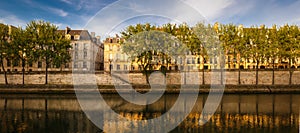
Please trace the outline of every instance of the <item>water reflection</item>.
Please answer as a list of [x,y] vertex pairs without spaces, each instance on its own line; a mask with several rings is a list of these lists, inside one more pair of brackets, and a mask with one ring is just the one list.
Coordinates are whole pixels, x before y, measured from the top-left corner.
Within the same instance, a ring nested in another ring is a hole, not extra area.
[[[211,117],[204,114],[201,114],[207,95],[199,95],[196,105],[186,119],[175,129],[171,132],[299,132],[299,107],[300,95],[294,94],[272,95],[264,95],[258,94],[256,95],[225,95],[217,111],[205,125],[201,126],[201,122],[206,122],[205,118]],[[82,112],[75,96],[71,95],[0,95],[0,132],[51,132],[56,133],[61,132],[65,133],[84,132],[103,132],[98,128],[94,124],[90,122],[86,115]],[[176,100],[177,95],[165,95],[155,103],[145,106],[135,105],[127,102],[117,95],[104,95],[106,102],[117,112],[122,116],[128,119],[135,120],[145,120],[159,117],[171,108]],[[117,130],[110,132],[137,132],[144,131],[143,125],[139,125],[134,122],[129,123],[119,120],[109,120],[110,114],[105,113],[105,110],[101,110],[103,115],[98,120],[106,119],[103,126],[104,129],[113,127]],[[169,117],[171,122],[176,119],[176,115]],[[132,127],[140,127],[136,130],[132,130]],[[86,100],[95,100],[89,99]]]

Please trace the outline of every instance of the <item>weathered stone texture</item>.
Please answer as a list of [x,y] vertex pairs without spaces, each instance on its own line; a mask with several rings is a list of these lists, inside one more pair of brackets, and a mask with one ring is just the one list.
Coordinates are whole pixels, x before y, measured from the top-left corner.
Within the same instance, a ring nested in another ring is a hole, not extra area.
[[[110,85],[117,84],[122,85],[130,83],[133,84],[146,84],[146,79],[144,75],[140,73],[120,74],[113,74],[117,76],[111,77],[110,73],[84,74],[49,74],[48,81],[49,84],[71,84],[75,83],[84,84],[93,84],[97,83],[99,85]],[[203,75],[201,71],[200,72],[180,73],[167,73],[165,82],[168,84],[202,84]],[[241,71],[240,75],[241,85],[254,85],[256,82],[256,71]],[[204,74],[204,78],[205,84],[220,84],[221,78],[221,72],[215,71],[210,72],[206,71]],[[274,76],[274,83],[277,85],[285,85],[289,84],[289,71],[275,71]],[[25,84],[44,84],[45,80],[45,74],[25,74]],[[263,85],[272,85],[272,71],[258,71],[258,84]],[[223,73],[226,84],[230,85],[234,85],[238,84],[238,71],[227,71]],[[22,74],[8,74],[8,82],[11,84],[22,84]],[[294,71],[292,77],[292,84],[300,84],[300,71]],[[5,82],[3,74],[0,74],[0,84],[4,84]],[[161,77],[159,78],[154,78],[155,82],[163,82],[159,80],[165,80]]]

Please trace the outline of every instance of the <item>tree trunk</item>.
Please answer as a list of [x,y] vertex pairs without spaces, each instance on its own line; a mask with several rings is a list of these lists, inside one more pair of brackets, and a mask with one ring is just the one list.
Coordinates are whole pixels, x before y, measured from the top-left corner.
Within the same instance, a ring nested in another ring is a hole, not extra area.
[[238,67],[238,83],[240,86],[241,82],[241,76],[240,78],[241,73],[240,62],[238,64],[239,69]]
[[223,79],[224,79],[223,76],[223,68],[220,68],[221,74],[221,78],[220,76],[221,80],[221,85],[223,85],[224,84]]
[[256,66],[256,85],[258,85],[258,70],[259,66],[257,65],[259,65],[259,61],[255,62],[257,63]]
[[204,75],[205,77],[204,71],[205,73],[204,68],[204,64],[205,66],[204,60],[204,56],[201,57],[203,57],[202,66],[203,64],[202,69],[202,85],[205,85],[205,78]]
[[22,83],[24,86],[25,83],[25,79],[24,81],[25,75],[24,77],[25,73],[25,69],[26,68],[22,67]]
[[204,69],[204,65],[203,64],[202,73],[202,85],[205,85],[205,78],[204,75],[205,77],[204,71],[205,73]]
[[290,73],[289,81],[289,85],[292,85],[292,76],[294,71],[290,68],[289,75]]
[[141,70],[142,70],[145,75],[146,81],[148,85],[150,85],[149,81],[149,77],[150,75],[148,69],[147,71],[148,64],[145,66],[139,66]]
[[150,84],[149,81],[149,75],[147,71],[145,75],[146,77],[146,81],[148,85]]
[[273,58],[272,62],[272,66],[273,64],[272,69],[272,85],[276,84],[275,83],[275,62]]
[[25,73],[25,62],[23,58],[22,63],[22,83],[24,86],[25,83],[25,79],[24,81],[25,75],[24,77]]
[[5,82],[6,86],[8,84],[7,75],[6,71],[4,67],[3,59],[1,59],[1,63],[2,69],[4,73]]
[[289,59],[289,63],[288,68],[289,66],[288,70],[289,68],[289,76],[290,74],[289,79],[289,85],[292,85],[292,80],[293,70],[291,68],[291,59]]
[[48,84],[48,61],[46,61],[46,65],[45,76],[45,84]]

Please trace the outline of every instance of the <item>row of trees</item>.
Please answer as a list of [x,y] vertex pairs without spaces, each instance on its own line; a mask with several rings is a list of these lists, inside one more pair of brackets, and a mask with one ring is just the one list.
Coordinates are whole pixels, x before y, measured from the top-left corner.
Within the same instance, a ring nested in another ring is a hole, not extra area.
[[241,26],[237,26],[232,24],[221,25],[216,24],[215,28],[219,35],[221,43],[225,51],[225,54],[230,54],[234,56],[234,58],[238,64],[239,70],[239,78],[238,82],[240,83],[240,73],[242,58],[245,61],[251,59],[256,65],[256,84],[258,84],[258,69],[261,64],[268,64],[272,66],[273,75],[272,78],[272,84],[274,84],[274,79],[275,61],[277,60],[278,64],[283,64],[286,60],[290,75],[289,84],[291,84],[293,72],[292,65],[296,63],[297,59],[300,55],[300,45],[299,41],[300,37],[300,31],[298,25],[286,25],[279,27],[277,25],[273,25],[271,28],[267,28],[265,25],[259,26],[252,26],[249,28],[245,28]]
[[[272,82],[274,85],[274,79],[275,61],[282,63],[283,61],[287,61],[290,72],[290,83],[291,85],[293,71],[292,66],[300,55],[300,46],[299,42],[300,32],[299,27],[295,25],[286,25],[279,27],[275,25],[269,29],[265,25],[259,26],[252,26],[249,28],[245,28],[241,25],[227,24],[221,24],[217,23],[213,25],[201,23],[197,23],[194,27],[190,27],[185,24],[175,25],[171,24],[167,24],[160,26],[155,26],[148,24],[142,24],[132,25],[128,27],[121,33],[126,40],[131,40],[123,44],[123,51],[130,56],[136,51],[136,49],[144,50],[146,45],[151,45],[151,43],[144,41],[138,41],[146,38],[149,40],[149,36],[135,37],[142,32],[157,31],[164,32],[173,36],[182,43],[186,45],[193,55],[201,57],[208,60],[212,57],[217,57],[222,69],[226,63],[235,62],[238,66],[238,83],[241,83],[240,77],[241,65],[244,61],[251,61],[256,64],[256,84],[258,84],[258,72],[259,66],[266,63],[272,65],[273,74],[272,78]],[[134,57],[135,62],[136,61],[143,66],[142,70],[146,77],[150,74],[153,69],[152,60],[155,52],[146,51],[142,54]],[[169,57],[164,54],[158,54],[163,56],[155,55],[156,57],[163,58],[168,58],[164,64],[160,64],[164,67],[171,63],[171,59]],[[227,60],[226,62],[224,55],[230,55],[234,57],[232,61]],[[155,37],[150,38],[150,40],[158,40],[159,34]],[[171,42],[166,40],[160,39],[161,43]],[[161,49],[156,49],[156,51],[161,51],[167,47],[161,47]],[[202,61],[202,65],[204,66],[204,61]],[[204,75],[204,68],[203,71],[203,77]],[[135,60],[136,57],[139,59]],[[204,84],[204,77],[203,81]]]
[[22,83],[24,84],[25,67],[30,64],[39,61],[45,62],[46,66],[45,73],[45,84],[49,83],[48,82],[48,69],[50,65],[54,65],[59,67],[66,63],[67,63],[71,60],[71,56],[69,50],[71,47],[70,40],[64,38],[64,34],[58,32],[58,27],[54,25],[49,22],[41,21],[32,21],[28,23],[25,29],[12,27],[8,26],[9,25],[0,24],[0,62],[4,75],[5,79],[5,83],[8,84],[7,75],[6,71],[4,67],[4,60],[17,62],[21,62],[23,79]]

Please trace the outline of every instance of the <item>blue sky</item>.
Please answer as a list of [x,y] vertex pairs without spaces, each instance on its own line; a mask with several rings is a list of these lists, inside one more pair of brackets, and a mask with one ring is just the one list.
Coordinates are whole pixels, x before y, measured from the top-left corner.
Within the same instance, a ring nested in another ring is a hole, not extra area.
[[[105,14],[99,15],[99,11],[104,8],[104,9],[110,7],[110,4],[117,3],[115,0],[40,0],[42,1],[34,0],[1,0],[0,9],[0,22],[17,26],[25,26],[30,20],[41,19],[52,22],[63,29],[67,26],[71,27],[73,29],[81,29],[86,28],[99,34],[101,33],[100,29],[90,27],[97,26],[96,22],[93,25],[88,23],[91,18],[98,18],[99,25],[106,25],[115,21],[120,21],[117,16],[123,16],[130,13],[130,10],[134,10],[137,12],[142,12],[147,9],[152,9],[149,11],[154,11],[159,10],[167,12],[172,12],[175,17],[180,16],[180,12],[175,12],[183,8],[182,2],[200,13],[208,22],[212,23],[216,22],[225,23],[243,24],[246,26],[266,24],[268,26],[275,24],[282,25],[287,23],[292,24],[300,24],[300,0],[176,0],[181,2],[173,4],[164,1],[168,1],[166,0],[155,1],[151,0],[120,0],[128,4],[123,5],[122,10],[109,9]],[[146,15],[146,16],[132,18],[128,20],[122,20],[123,24],[114,25],[121,27],[127,26],[123,23],[134,24],[133,23],[150,21],[156,24],[168,22],[174,22],[174,20]],[[159,6],[148,2],[159,2]],[[190,19],[195,17],[191,14]],[[186,5],[183,9],[187,9]],[[194,21],[202,21],[196,19]]]

